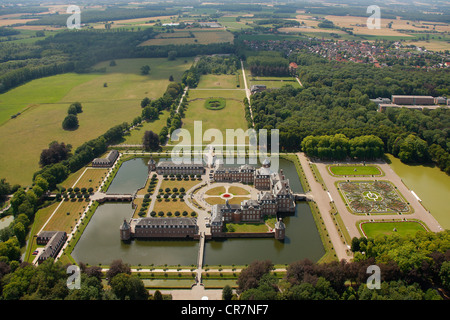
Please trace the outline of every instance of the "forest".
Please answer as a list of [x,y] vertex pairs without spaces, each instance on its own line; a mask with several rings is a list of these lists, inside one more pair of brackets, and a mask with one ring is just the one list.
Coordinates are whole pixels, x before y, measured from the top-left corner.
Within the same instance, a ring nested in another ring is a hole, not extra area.
[[299,76],[304,87],[297,89],[287,85],[280,89],[267,91],[252,95],[251,104],[256,129],[270,129],[275,128],[280,130],[280,147],[285,151],[300,150],[301,141],[308,136],[319,136],[343,134],[350,139],[366,135],[373,135],[380,138],[384,144],[384,151],[392,154],[405,162],[417,162],[421,163],[433,161],[445,172],[450,173],[450,140],[447,132],[450,127],[450,111],[445,108],[424,111],[401,108],[391,108],[383,113],[377,111],[377,106],[369,99],[380,97],[390,97],[394,94],[444,96],[449,94],[448,81],[450,74],[449,70],[419,70],[405,66],[396,66],[380,69],[370,65],[329,61],[311,54],[301,53],[289,57],[300,66]]
[[[242,271],[237,281],[238,287],[237,291],[241,300],[442,300],[448,293],[450,289],[450,262],[449,231],[437,233],[418,232],[415,236],[401,237],[397,235],[381,236],[375,239],[359,238],[353,238],[351,249],[355,254],[355,259],[351,262],[334,262],[317,264],[307,259],[289,263],[285,276],[279,276],[273,271],[274,267],[270,260],[262,261],[255,261]],[[368,275],[367,270],[370,265],[377,265],[380,269],[380,289],[376,290],[370,289],[367,285]]]
[[0,94],[12,88],[34,79],[67,72],[89,72],[96,63],[107,60],[126,58],[137,58],[168,57],[169,52],[176,52],[178,57],[189,57],[201,54],[234,53],[234,46],[228,43],[223,43],[203,45],[199,44],[185,45],[151,46],[137,46],[141,43],[158,35],[151,27],[143,30],[134,31],[118,29],[106,30],[85,30],[77,31],[67,30],[38,41],[34,44],[5,44],[0,47]]

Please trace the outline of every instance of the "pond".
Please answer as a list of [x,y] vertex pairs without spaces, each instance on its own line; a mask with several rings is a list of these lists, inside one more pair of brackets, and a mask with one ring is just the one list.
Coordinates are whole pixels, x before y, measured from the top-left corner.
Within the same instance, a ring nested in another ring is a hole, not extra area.
[[[119,235],[119,227],[124,219],[128,219],[132,216],[133,211],[130,203],[107,203],[99,206],[73,251],[72,256],[76,261],[95,265],[99,263],[109,265],[114,259],[120,259],[132,265],[165,265],[196,265],[199,246],[197,241],[169,240],[134,240],[129,244],[121,243]],[[248,264],[255,260],[269,259],[276,264],[283,264],[307,258],[313,261],[319,260],[325,252],[308,204],[304,202],[298,202],[295,214],[284,218],[286,228],[286,240],[282,242],[271,238],[265,239],[230,239],[222,241],[207,241],[205,245],[205,264],[216,265]],[[132,193],[144,185],[147,174],[147,166],[148,158],[136,158],[123,163],[107,193]],[[304,192],[296,171],[294,163],[280,158],[280,165],[289,181],[294,192]]]

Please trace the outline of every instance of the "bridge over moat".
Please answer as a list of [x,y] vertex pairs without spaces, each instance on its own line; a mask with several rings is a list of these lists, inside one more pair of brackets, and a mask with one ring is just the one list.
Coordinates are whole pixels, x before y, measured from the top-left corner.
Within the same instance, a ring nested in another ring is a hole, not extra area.
[[293,194],[295,201],[314,201],[314,199],[313,195],[309,192],[307,193],[295,193]]

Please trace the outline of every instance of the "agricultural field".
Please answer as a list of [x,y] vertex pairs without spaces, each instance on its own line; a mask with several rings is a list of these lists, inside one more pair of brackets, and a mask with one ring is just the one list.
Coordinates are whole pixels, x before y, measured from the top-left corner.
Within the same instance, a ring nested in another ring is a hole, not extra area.
[[162,33],[157,37],[153,39],[150,39],[140,44],[142,46],[165,45],[176,44],[174,45],[193,44],[201,44],[222,43],[226,42],[233,43],[233,34],[223,29],[214,28],[213,30],[196,30],[192,29],[191,33],[195,36],[193,37],[190,36],[189,32],[183,31],[176,31],[172,34],[170,33],[166,34]]
[[416,232],[421,231],[426,231],[426,230],[421,223],[413,221],[399,221],[395,222],[379,222],[365,223],[361,223],[360,227],[368,238],[375,238],[380,235],[390,235],[397,234],[400,236],[413,236]]
[[[147,59],[130,59],[116,60],[116,66],[110,67],[108,61],[98,64],[95,69],[104,69],[105,72],[82,74],[68,73],[35,80],[0,95],[0,150],[0,176],[6,178],[9,182],[26,185],[31,182],[32,174],[39,169],[39,155],[53,140],[72,145],[74,149],[83,143],[102,134],[112,127],[125,121],[130,122],[141,113],[140,101],[145,97],[152,99],[159,98],[166,90],[171,74],[175,81],[180,81],[183,72],[191,66],[194,58],[186,58],[169,61],[165,58],[149,58]],[[76,101],[82,102],[83,112],[78,115],[80,125],[76,131],[64,131],[61,126],[69,105]],[[140,75],[140,67],[144,65],[149,65],[151,70],[149,75]],[[22,113],[13,120],[9,117],[18,112]],[[141,140],[137,134],[133,139]]]

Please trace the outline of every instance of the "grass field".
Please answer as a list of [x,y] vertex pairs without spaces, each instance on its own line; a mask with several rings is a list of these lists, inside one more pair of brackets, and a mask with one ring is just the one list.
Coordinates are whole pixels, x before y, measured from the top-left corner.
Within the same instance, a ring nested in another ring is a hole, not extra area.
[[[362,223],[361,226],[362,229],[368,238],[374,238],[380,235],[388,235],[397,234],[401,236],[414,235],[418,231],[426,231],[424,227],[420,223],[412,221],[400,221],[396,222],[384,222],[376,223],[378,222],[368,223]],[[395,228],[398,231],[394,231]]]
[[233,42],[233,34],[223,29],[214,29],[210,30],[192,31],[195,37],[191,37],[188,32],[182,31],[178,31],[173,34],[163,34],[158,38],[150,39],[140,44],[140,46],[152,46],[176,44],[176,45],[189,44],[207,44],[218,43]]
[[224,186],[220,186],[212,188],[205,192],[206,195],[219,195],[223,193],[225,193],[225,191],[226,191]]
[[332,165],[328,167],[332,174],[337,175],[348,175],[365,176],[378,175],[382,174],[381,170],[378,167],[369,165],[365,166],[356,165],[354,166],[347,166],[345,165],[333,166]]
[[[245,94],[245,90],[222,90],[218,91],[200,90],[190,90],[188,98],[189,103],[183,121],[182,128],[186,129],[190,132],[192,142],[194,137],[194,121],[201,121],[203,135],[207,129],[218,129],[222,134],[223,141],[219,141],[220,145],[225,142],[226,129],[238,129],[247,130],[247,123],[245,119],[245,111],[243,101]],[[226,108],[219,110],[209,110],[204,107],[205,100],[213,96],[224,98],[226,101]],[[209,140],[204,137],[203,142],[204,144],[208,144]]]
[[169,112],[165,111],[160,114],[159,119],[155,120],[151,122],[144,122],[139,126],[134,128],[129,134],[125,136],[125,140],[122,144],[142,144],[142,142],[145,131],[152,131],[158,134],[161,130],[166,124],[166,121],[169,116]]
[[280,88],[286,85],[290,85],[294,87],[295,88],[300,88],[300,85],[294,78],[290,77],[281,77],[277,78],[271,77],[251,77],[251,75],[248,79],[250,88],[253,85],[264,85],[268,88]]
[[67,200],[69,201],[64,201],[44,228],[45,231],[64,231],[71,234],[72,229],[76,224],[77,220],[78,220],[85,209],[88,206],[89,202],[84,201],[75,201]]
[[206,89],[204,88],[213,89],[236,89],[237,87],[237,76],[235,75],[219,75],[209,74],[207,75],[202,75],[198,85],[197,88],[200,89]]
[[168,179],[170,180],[163,180],[161,184],[161,188],[164,190],[167,188],[173,189],[174,188],[178,188],[178,191],[180,188],[184,188],[186,192],[191,188],[196,185],[202,182],[198,180],[191,180],[185,181],[184,179],[179,181],[180,180],[172,180]]
[[[193,211],[186,203],[179,200],[175,201],[169,200],[171,201],[165,201],[164,199],[161,201],[156,201],[154,205],[153,210],[157,213],[161,211],[165,213],[170,212],[172,213],[172,217],[175,217],[174,213],[178,210],[181,214],[184,210],[185,211],[189,212],[187,217],[191,217],[191,212]],[[155,217],[159,217],[158,215]],[[182,215],[179,216],[182,217]]]
[[109,169],[103,168],[83,168],[68,177],[61,185],[67,189],[76,187],[89,189],[91,187],[96,191],[97,191],[101,183],[105,177]]
[[[186,58],[169,61],[165,58],[150,58],[146,59],[130,59],[116,60],[117,66],[111,68],[108,61],[98,64],[96,68],[106,68],[104,73],[77,74],[71,73],[53,76],[35,80],[0,95],[0,148],[0,177],[5,178],[11,183],[26,185],[31,182],[32,174],[39,169],[39,154],[52,141],[64,142],[72,145],[74,149],[83,143],[104,133],[110,128],[125,121],[130,122],[141,113],[140,101],[145,97],[153,99],[158,98],[164,93],[169,83],[169,76],[173,75],[175,81],[179,81],[183,72],[191,66],[194,58]],[[67,113],[68,106],[75,101],[81,101],[84,111],[78,115],[80,126],[76,131],[64,131],[60,125]],[[145,76],[140,74],[140,66],[148,64],[151,68],[150,74]],[[137,133],[129,138],[138,141],[142,138]],[[21,111],[21,115],[14,119],[9,119],[11,115]]]

